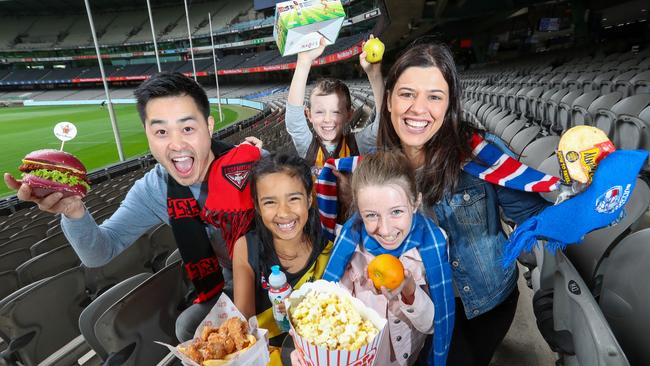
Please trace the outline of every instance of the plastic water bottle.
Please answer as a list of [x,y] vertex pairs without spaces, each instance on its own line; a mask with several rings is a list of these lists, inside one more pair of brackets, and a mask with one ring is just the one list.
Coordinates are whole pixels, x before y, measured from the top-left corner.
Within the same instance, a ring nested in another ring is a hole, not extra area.
[[280,304],[282,304],[285,298],[289,297],[292,291],[292,286],[287,282],[286,275],[281,271],[278,265],[271,266],[271,273],[268,278],[269,290],[268,294],[273,308],[273,314],[279,328],[283,332],[288,332],[290,328],[289,321],[286,313],[281,313],[278,308]]

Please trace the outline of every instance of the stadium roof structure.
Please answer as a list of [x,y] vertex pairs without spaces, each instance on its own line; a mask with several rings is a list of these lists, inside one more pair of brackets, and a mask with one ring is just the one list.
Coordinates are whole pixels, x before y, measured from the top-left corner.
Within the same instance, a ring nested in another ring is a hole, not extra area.
[[[81,14],[86,12],[84,2],[80,0],[0,0],[0,14],[7,15],[44,15],[67,14]],[[101,12],[124,11],[132,8],[139,9],[146,5],[144,0],[91,0],[90,2],[93,12]],[[151,7],[174,6],[183,5],[177,0],[150,0]],[[188,0],[188,5],[195,3],[204,3],[209,0]],[[228,1],[226,0],[217,0],[220,1]]]

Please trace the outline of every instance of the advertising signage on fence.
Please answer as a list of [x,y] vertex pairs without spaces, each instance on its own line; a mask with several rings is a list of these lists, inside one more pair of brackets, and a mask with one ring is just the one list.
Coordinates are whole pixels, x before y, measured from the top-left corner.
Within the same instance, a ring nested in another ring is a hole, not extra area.
[[[218,71],[218,75],[230,75],[277,71],[294,69],[296,65],[296,62],[283,64],[261,66],[246,68],[224,69]],[[362,52],[361,43],[360,43],[345,50],[322,57],[314,61],[314,65],[321,65],[333,63],[345,60],[357,56]],[[142,80],[149,78],[148,74],[143,76],[108,77],[107,81],[119,81]],[[101,78],[78,78],[72,80],[72,83],[101,82]],[[197,72],[197,76],[209,76],[208,72],[204,71]],[[185,72],[184,74],[191,77],[193,73],[189,72]]]

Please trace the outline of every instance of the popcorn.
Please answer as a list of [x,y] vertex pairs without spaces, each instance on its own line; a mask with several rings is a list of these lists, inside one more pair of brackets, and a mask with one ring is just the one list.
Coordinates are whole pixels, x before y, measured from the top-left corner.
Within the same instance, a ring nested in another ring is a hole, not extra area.
[[378,335],[379,331],[373,323],[363,318],[348,298],[342,297],[334,293],[325,293],[312,290],[306,294],[291,313],[292,324],[299,335],[319,346],[332,350],[346,350],[351,351],[356,350],[369,343]]

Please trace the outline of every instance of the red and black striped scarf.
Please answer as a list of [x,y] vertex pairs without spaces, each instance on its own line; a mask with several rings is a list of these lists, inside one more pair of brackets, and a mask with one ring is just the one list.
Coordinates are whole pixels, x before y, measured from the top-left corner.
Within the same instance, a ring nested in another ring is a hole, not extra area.
[[260,156],[259,150],[255,147],[245,144],[236,147],[214,140],[212,144],[212,150],[215,156],[208,178],[208,195],[205,206],[201,208],[188,187],[181,185],[169,176],[167,187],[167,200],[169,220],[188,278],[192,281],[197,295],[194,303],[204,302],[220,294],[224,286],[224,280],[222,271],[207,234],[206,222],[220,229],[228,248],[228,252],[231,259],[234,242],[248,231],[253,217],[253,205],[248,182],[251,166]]

